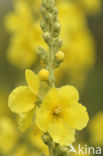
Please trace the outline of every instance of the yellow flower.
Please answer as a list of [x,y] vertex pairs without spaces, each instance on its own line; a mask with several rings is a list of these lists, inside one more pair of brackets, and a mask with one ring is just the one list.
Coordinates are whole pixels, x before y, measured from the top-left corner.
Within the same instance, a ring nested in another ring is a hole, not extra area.
[[28,86],[22,86],[18,87],[12,91],[9,97],[8,105],[11,110],[12,112],[13,110],[13,112],[18,114],[20,118],[19,123],[20,127],[25,130],[26,129],[28,128],[32,121],[33,111],[34,113],[35,107],[35,103],[37,102],[38,98],[37,98],[39,90],[40,85],[40,81],[37,75],[30,70],[26,70],[25,75],[26,75],[26,79]]
[[[18,67],[25,68],[29,67],[35,62],[37,57],[35,51],[36,50],[35,47],[36,42],[33,40],[32,39],[31,37],[30,39],[27,33],[24,34],[17,34],[13,36],[12,37],[10,41],[10,44],[8,48],[7,55],[8,61],[12,64]],[[33,42],[34,41],[34,48],[33,46]],[[35,32],[34,35],[35,37]],[[36,29],[35,30],[36,32]],[[31,35],[31,32],[30,33]]]
[[98,113],[93,117],[93,119],[91,121],[89,127],[88,125],[88,129],[90,133],[91,138],[90,138],[92,143],[95,145],[98,145],[103,146],[103,111],[102,111]]
[[35,112],[35,109],[32,110],[27,112],[28,113],[23,113],[19,114],[18,120],[18,124],[21,131],[26,131],[29,127],[30,126],[32,125],[34,112]]
[[15,146],[16,143],[18,139],[17,140],[18,134],[14,125],[14,124],[9,117],[0,117],[0,152],[4,155],[8,154]]
[[[31,9],[27,3],[25,2],[17,1],[15,4],[14,12],[8,14],[5,20],[5,24],[9,32],[12,34],[9,47],[8,49],[7,56],[10,63],[19,67],[26,68],[30,67],[33,63],[35,63],[37,57],[36,52],[37,45],[38,47],[41,42],[42,45],[43,40],[41,34],[41,30],[39,25],[40,24],[36,22],[34,17],[33,16]],[[19,63],[20,62],[22,63]]]
[[61,38],[63,38],[63,46],[61,50],[63,51],[65,56],[65,60],[61,65],[56,71],[57,80],[57,84],[59,82],[61,86],[61,84],[65,77],[67,82],[68,80],[74,85],[80,88],[83,88],[83,84],[84,85],[89,71],[93,68],[95,61],[95,46],[93,38],[88,28],[86,20],[86,16],[84,12],[80,6],[81,3],[80,2],[76,3],[71,1],[65,2],[67,1],[60,1],[59,3],[58,1],[59,16],[60,22],[62,26],[61,31]]
[[64,44],[62,45],[68,44],[68,40],[66,40],[70,38],[71,37],[67,35],[71,33],[73,33],[73,34],[79,30],[84,28],[86,24],[86,18],[82,11],[78,6],[79,5],[77,5],[71,1],[62,1],[58,2],[58,9],[59,19],[62,26],[61,31],[61,37],[63,38],[64,42]]
[[[63,48],[63,50],[65,54],[65,61],[61,64],[60,68],[56,69],[56,71],[57,77],[57,81],[61,81],[59,79],[63,80],[62,79],[65,73],[67,78],[69,77],[69,79],[71,82],[73,84],[80,87],[81,85],[82,87],[85,81],[87,75],[90,70],[91,69],[92,69],[95,62],[95,48],[93,39],[91,35],[91,34],[88,29],[83,29],[85,30],[81,30],[78,32],[73,34],[73,35],[69,41],[67,46],[66,44]],[[70,36],[72,35],[67,34]]]
[[29,30],[31,25],[33,21],[33,19],[30,9],[28,4],[27,6],[27,3],[20,1],[16,1],[14,4],[14,12],[8,14],[5,21],[6,22],[6,26],[9,32],[17,32],[21,31],[21,33],[26,32],[24,31],[28,29]]
[[37,109],[36,116],[36,122],[38,127],[44,132],[49,132],[55,142],[59,143],[62,145],[70,145],[75,139],[75,129],[80,130],[84,128],[86,126],[89,119],[87,112],[85,107],[78,103],[79,97],[78,92],[74,87],[70,86],[64,86],[59,89],[55,88],[53,88],[49,91],[47,95],[44,99],[43,103],[42,103],[40,108]]
[[83,7],[83,8],[86,12],[91,14],[96,13],[99,11],[100,11],[102,4],[101,5],[102,1],[100,0],[92,0],[94,1],[90,0],[80,0],[80,2]]

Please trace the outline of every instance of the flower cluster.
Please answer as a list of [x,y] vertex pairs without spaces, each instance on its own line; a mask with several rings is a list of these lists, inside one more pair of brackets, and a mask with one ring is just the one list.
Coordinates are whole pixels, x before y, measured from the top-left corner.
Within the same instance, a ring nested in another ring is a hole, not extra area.
[[[64,154],[61,155],[65,156],[67,154],[63,150],[63,146],[68,146],[75,141],[75,130],[82,130],[87,124],[89,119],[86,107],[79,103],[79,94],[76,88],[70,85],[66,85],[59,88],[55,87],[55,77],[54,72],[57,67],[61,64],[64,59],[64,53],[59,50],[62,45],[62,41],[59,37],[61,27],[58,20],[58,12],[55,6],[54,0],[50,0],[47,4],[47,0],[42,0],[41,12],[43,17],[40,25],[43,32],[43,38],[48,46],[48,51],[41,47],[38,48],[38,54],[43,65],[43,68],[36,74],[31,70],[27,69],[25,72],[25,76],[27,85],[18,87],[12,91],[9,97],[8,105],[12,112],[16,113],[19,118],[19,127],[24,131],[30,127],[34,126],[34,133],[39,133],[43,140],[46,145],[48,145],[50,155],[59,155],[60,152]],[[45,96],[41,96],[40,91],[42,87],[42,82],[47,83],[50,89],[46,92]]]
[[[61,75],[65,75],[67,83],[68,82],[70,82],[80,88],[84,85],[87,76],[89,72],[93,67],[95,62],[95,47],[94,40],[91,33],[88,28],[86,15],[88,14],[91,15],[95,14],[99,12],[101,8],[101,0],[96,0],[92,1],[88,0],[73,1],[69,0],[60,1],[56,0],[56,3],[58,7],[59,11],[60,22],[62,25],[61,34],[61,38],[65,39],[64,40],[64,41],[62,49],[64,51],[65,55],[65,61],[61,66],[61,68],[57,69],[56,74],[57,78],[56,83],[57,81],[57,85],[62,84],[63,76]],[[27,68],[30,67],[36,62],[37,58],[36,51],[36,47],[40,44],[38,43],[43,44],[41,37],[41,32],[38,26],[40,18],[40,14],[39,16],[37,9],[38,11],[40,8],[40,1],[34,0],[27,1],[22,0],[20,1],[16,1],[15,6],[16,6],[14,12],[7,16],[6,21],[6,26],[9,31],[10,32],[15,30],[15,32],[13,32],[8,50],[8,59],[10,63],[23,68]],[[24,31],[19,32],[19,36],[18,33],[17,29],[21,28]],[[48,34],[46,32],[45,37],[48,41]],[[18,62],[22,62],[21,64]]]
[[83,106],[78,102],[79,98],[78,91],[73,87],[68,85],[60,88],[54,88],[50,89],[50,90],[44,98],[42,102],[39,107],[36,108],[36,104],[38,100],[39,102],[39,97],[38,93],[40,84],[38,76],[35,75],[32,71],[28,70],[26,70],[26,78],[28,85],[29,86],[20,86],[13,90],[9,97],[9,106],[11,110],[19,115],[20,119],[19,124],[23,129],[24,130],[28,128],[32,123],[33,117],[33,115],[36,109],[36,123],[39,128],[44,132],[49,132],[55,142],[59,143],[62,145],[70,145],[75,139],[75,129],[80,130],[84,128],[87,124],[89,118],[85,107]]
[[[39,27],[39,23],[33,18],[33,13],[32,15],[31,9],[27,3],[21,1],[17,1],[15,4],[14,12],[8,14],[5,20],[5,24],[8,30],[12,35],[11,39],[10,40],[10,46],[9,46],[7,55],[9,62],[19,67],[25,68],[29,67],[34,63],[35,63],[37,57],[36,52],[36,48],[39,44],[40,41],[42,44],[41,32]],[[20,62],[22,63],[19,63]]]

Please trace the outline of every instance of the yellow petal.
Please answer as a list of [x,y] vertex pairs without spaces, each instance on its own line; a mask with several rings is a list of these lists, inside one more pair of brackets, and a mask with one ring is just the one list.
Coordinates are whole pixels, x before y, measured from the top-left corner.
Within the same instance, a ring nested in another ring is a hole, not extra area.
[[40,107],[40,108],[37,109],[36,114],[36,123],[37,125],[40,129],[41,130],[44,132],[48,131],[47,130],[48,124],[51,122],[52,116],[50,113],[50,111],[49,111],[45,108]]
[[70,100],[77,101],[79,100],[79,95],[77,89],[75,87],[68,85],[65,86],[60,88],[59,91],[59,96],[64,98],[64,99],[68,98],[69,102]]
[[20,114],[19,117],[19,126],[20,130],[25,131],[31,126],[29,125],[32,125],[33,116],[34,114],[34,110],[32,110],[26,113]]
[[66,124],[64,123],[62,119],[59,118],[57,119],[52,120],[51,124],[49,126],[48,131],[52,137],[55,142],[60,144],[61,145],[69,146],[71,144],[75,141],[75,130],[71,128]]
[[77,104],[73,105],[72,106],[67,108],[64,112],[64,116],[63,117],[65,122],[73,128],[80,130],[81,130],[85,127],[86,127],[87,124],[89,120],[89,118],[88,114],[86,110],[86,106],[85,108],[82,104],[76,103]]
[[53,107],[54,109],[56,105],[57,107],[57,103],[58,99],[57,97],[58,89],[56,88],[52,88],[45,97],[41,105],[42,106],[38,108],[36,112],[36,121],[37,125],[41,130],[45,132],[46,131],[47,131],[48,124],[50,123],[53,117]]
[[30,134],[28,134],[34,136],[32,135],[36,136],[34,135],[39,135],[39,134],[43,135],[42,131],[38,128],[36,123],[35,120],[34,120],[32,125],[30,129]]
[[19,114],[24,113],[29,111],[35,107],[35,106],[34,102],[35,103],[37,99],[35,95],[34,97],[34,95],[30,90],[28,87],[24,86],[19,86],[21,87],[18,87],[12,91],[9,97],[8,105],[12,111]]
[[41,107],[50,111],[51,110],[56,106],[57,106],[59,100],[58,95],[58,89],[57,88],[54,88],[50,89],[50,90],[45,97],[41,106]]
[[38,95],[39,90],[40,86],[40,82],[39,78],[35,73],[30,70],[26,70],[25,74],[27,83],[31,90],[34,94]]
[[13,32],[17,30],[18,30],[18,26],[17,22],[18,24],[20,20],[16,14],[11,13],[6,17],[5,21],[7,29],[11,32]]

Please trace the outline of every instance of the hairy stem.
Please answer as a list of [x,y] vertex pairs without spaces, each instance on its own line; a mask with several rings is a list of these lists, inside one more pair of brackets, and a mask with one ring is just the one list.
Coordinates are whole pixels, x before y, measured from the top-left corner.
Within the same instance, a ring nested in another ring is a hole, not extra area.
[[54,61],[54,55],[52,43],[51,42],[51,46],[49,48],[49,69],[50,77],[50,81],[51,87],[54,87],[55,85],[55,78],[53,65]]
[[[55,64],[55,58],[56,54],[61,46],[62,46],[62,41],[59,37],[60,29],[60,25],[58,21],[58,12],[55,6],[54,0],[42,0],[41,10],[42,16],[43,17],[41,22],[40,25],[43,32],[43,38],[47,45],[48,45],[49,49],[49,50],[46,54],[45,51],[43,48],[39,48],[41,56],[45,64],[45,68],[49,71],[49,78],[48,83],[49,83],[51,88],[55,87],[55,76],[54,71],[56,67]],[[59,152],[56,147],[55,144],[51,138],[48,142],[47,140],[46,143],[48,146],[50,156],[59,156]],[[43,139],[44,143],[45,143],[45,138]],[[48,136],[47,139],[48,140],[50,136]]]

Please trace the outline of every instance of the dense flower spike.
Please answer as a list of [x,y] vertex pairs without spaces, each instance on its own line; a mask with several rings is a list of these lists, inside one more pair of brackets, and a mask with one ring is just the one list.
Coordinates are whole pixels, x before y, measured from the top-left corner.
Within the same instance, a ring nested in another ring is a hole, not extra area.
[[[36,48],[39,44],[39,42],[42,43],[41,31],[39,25],[38,21],[37,23],[32,14],[32,13],[31,9],[27,3],[22,1],[16,1],[15,3],[15,7],[13,12],[8,15],[5,20],[5,24],[9,33],[13,34],[12,35],[10,42],[10,44],[8,48],[7,56],[10,63],[18,67],[24,68],[28,68],[34,63],[35,63],[37,58],[36,53]],[[22,63],[19,63],[20,62]]]
[[46,132],[48,131],[53,138],[54,141],[61,144],[61,145],[65,145],[67,146],[71,144],[75,139],[75,129],[80,130],[84,128],[87,125],[89,118],[85,107],[81,105],[78,101],[79,100],[79,96],[78,92],[74,87],[70,86],[65,86],[60,88],[52,88],[48,93],[46,97],[45,97],[41,106],[37,111],[36,118],[36,122],[38,126],[42,131]]
[[[90,13],[94,14],[97,13],[100,9],[101,4],[101,0],[96,0],[92,1],[88,0],[73,1],[69,0],[64,0],[66,1],[57,1],[57,3],[59,10],[60,23],[62,24],[61,35],[64,41],[62,50],[64,51],[65,55],[65,62],[66,63],[62,64],[60,71],[58,69],[56,73],[59,78],[57,79],[57,83],[61,83],[63,79],[62,75],[66,74],[65,75],[65,76],[68,82],[70,80],[73,85],[75,85],[80,88],[84,86],[89,71],[91,70],[94,65],[95,61],[95,47],[94,45],[92,36],[88,30],[88,26],[86,20],[86,15],[87,13],[92,14]],[[40,0],[34,0],[36,1],[30,0],[31,1],[25,0],[20,1],[18,0],[16,3],[15,12],[10,14],[6,19],[6,26],[9,31],[13,33],[8,50],[7,56],[10,63],[19,67],[26,68],[30,67],[31,65],[35,63],[37,59],[36,54],[36,48],[35,48],[39,43],[42,44],[41,36],[41,32],[38,26],[39,20],[39,14],[36,19],[35,21],[33,18],[33,14],[34,16],[38,15],[36,11],[40,9]],[[43,36],[44,40],[47,42],[49,41],[50,37],[43,21],[42,20],[41,25],[42,29],[44,33]],[[57,22],[53,22],[55,23],[53,27],[54,31],[53,30],[53,35],[54,37],[58,35],[60,31],[60,24]],[[51,18],[51,16],[51,11],[49,15],[50,16],[46,19]],[[56,64],[55,67],[59,67],[59,64]],[[19,31],[19,35],[17,35],[18,29]],[[21,61],[21,64],[19,64],[19,61]],[[56,14],[57,9],[54,13]],[[22,23],[25,22],[25,25]],[[84,34],[86,31],[86,35]],[[33,5],[32,7],[30,6]],[[68,20],[69,17],[69,22]],[[57,31],[58,28],[58,33]],[[79,34],[78,32],[79,29]],[[16,36],[15,34],[16,31]]]
[[[42,139],[45,144],[48,145],[49,151],[50,156],[67,156],[65,149],[64,151],[64,146],[68,146],[75,141],[75,130],[82,130],[87,125],[89,118],[86,109],[83,105],[79,103],[79,94],[76,88],[70,85],[66,85],[60,88],[56,88],[55,83],[55,68],[59,67],[59,66],[64,59],[64,54],[65,48],[63,52],[59,50],[62,45],[62,41],[59,37],[61,26],[58,21],[58,12],[55,6],[54,0],[42,0],[41,10],[42,16],[42,20],[40,25],[43,32],[42,36],[44,40],[48,47],[48,51],[40,46],[38,49],[38,56],[40,57],[40,61],[43,67],[38,73],[38,76],[30,70],[26,70],[25,74],[27,86],[22,86],[18,87],[12,91],[9,97],[9,101],[8,103],[9,107],[13,112],[18,114],[19,118],[19,126],[23,131],[30,127],[34,126],[34,134],[36,133],[35,126],[36,121],[37,130],[39,127],[39,132],[41,132],[36,135],[42,136],[40,135],[43,134]],[[41,94],[43,87],[43,83],[46,83],[48,86],[45,93],[42,98]],[[80,13],[79,19],[84,18]],[[72,23],[75,28],[75,32],[77,31],[77,27]],[[67,47],[68,43],[68,40],[65,44]],[[73,5],[74,11],[76,6]],[[19,32],[23,32],[20,29]],[[34,143],[35,145],[35,140]]]

